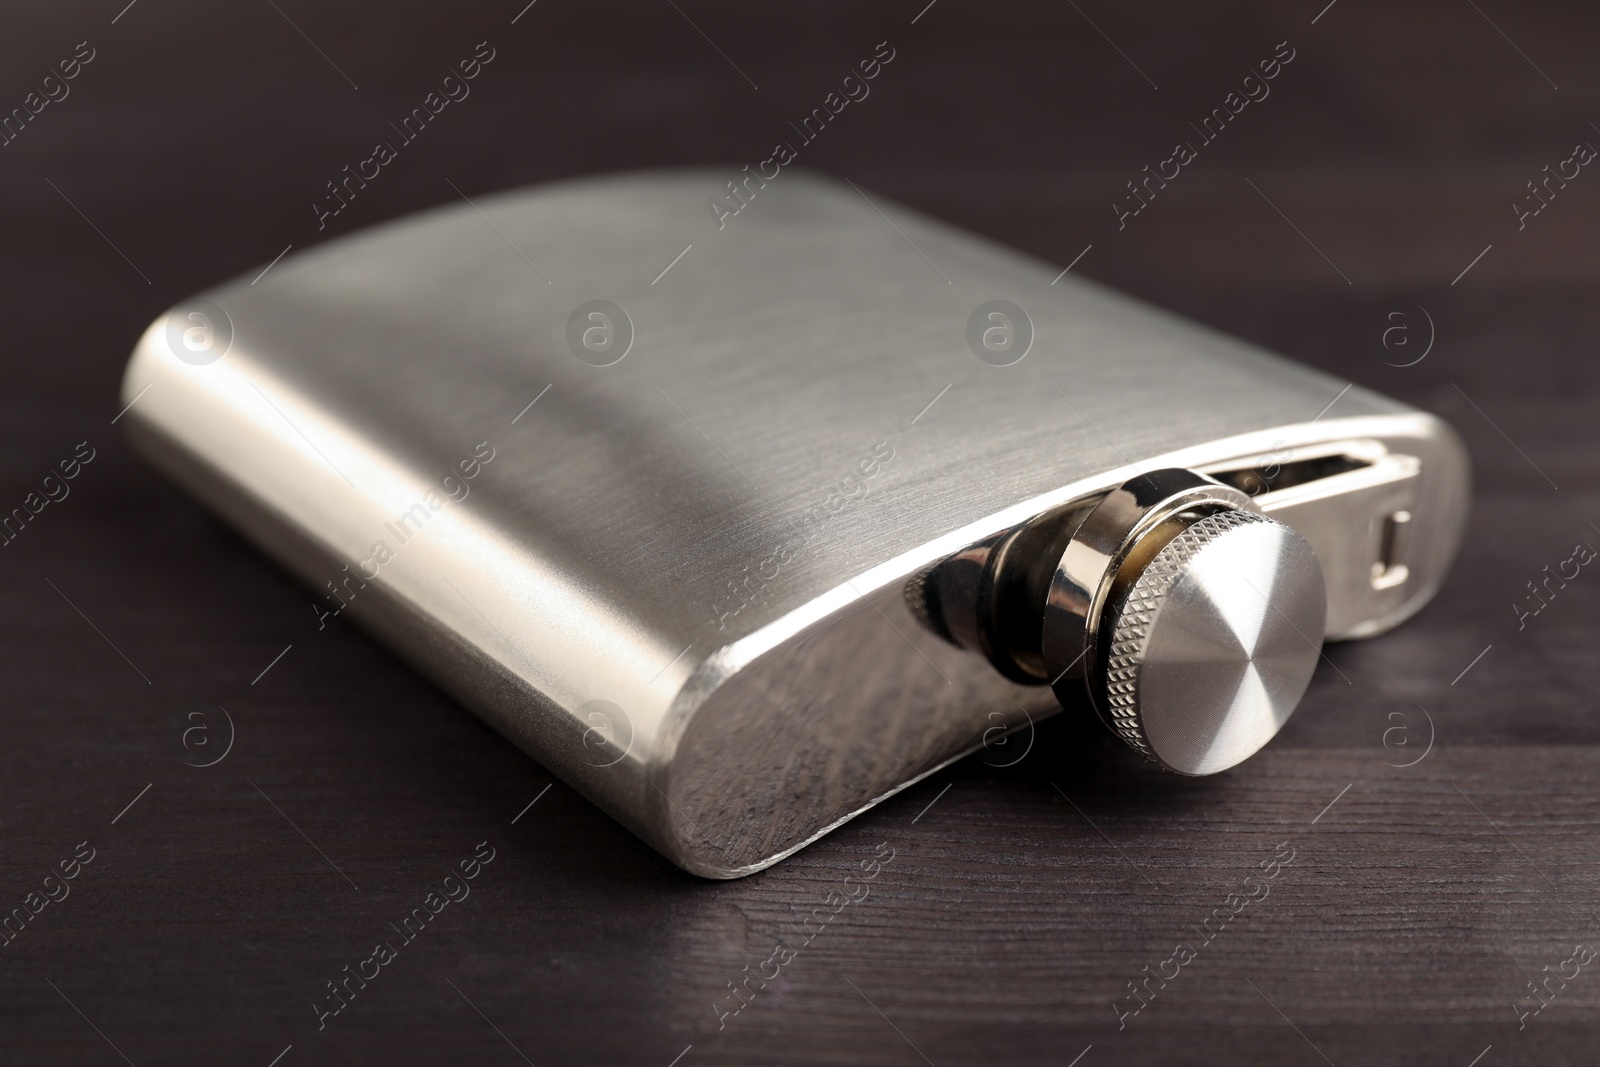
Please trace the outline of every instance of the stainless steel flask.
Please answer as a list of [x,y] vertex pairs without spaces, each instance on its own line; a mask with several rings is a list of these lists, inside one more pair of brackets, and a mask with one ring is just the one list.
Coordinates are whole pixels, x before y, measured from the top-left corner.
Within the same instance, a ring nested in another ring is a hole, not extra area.
[[1211,773],[1242,760],[1271,738],[1306,688],[1323,641],[1374,636],[1409,617],[1434,593],[1461,537],[1469,485],[1464,449],[1441,421],[831,181],[789,169],[757,186],[710,172],[645,173],[566,183],[451,205],[330,242],[181,303],[142,336],[123,380],[129,430],[144,454],[312,586],[317,620],[346,612],[678,865],[711,878],[758,871],[1007,729],[1087,696],[1107,725],[1151,760],[1179,773]]

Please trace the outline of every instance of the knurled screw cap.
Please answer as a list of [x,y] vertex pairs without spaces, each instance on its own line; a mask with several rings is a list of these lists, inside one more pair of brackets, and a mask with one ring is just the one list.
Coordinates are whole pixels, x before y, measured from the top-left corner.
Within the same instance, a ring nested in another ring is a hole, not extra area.
[[1197,519],[1150,559],[1119,603],[1110,603],[1100,631],[1110,636],[1100,680],[1090,689],[1108,723],[1129,745],[1167,769],[1190,776],[1216,773],[1247,759],[1275,735],[1304,695],[1320,655],[1326,615],[1326,591],[1320,566],[1310,545],[1290,527],[1254,512],[1224,509]]

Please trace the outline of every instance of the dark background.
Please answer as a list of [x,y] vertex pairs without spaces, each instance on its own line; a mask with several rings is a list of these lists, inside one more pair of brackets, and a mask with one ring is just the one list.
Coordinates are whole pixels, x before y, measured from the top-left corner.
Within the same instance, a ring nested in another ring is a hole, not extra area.
[[[1070,1064],[1206,1064],[1591,1064],[1599,1035],[1600,979],[1589,966],[1519,1032],[1513,1004],[1600,932],[1595,628],[1600,579],[1584,571],[1520,631],[1512,605],[1583,539],[1600,546],[1596,422],[1600,177],[1587,168],[1520,232],[1511,205],[1581,140],[1597,144],[1600,15],[1591,4],[1429,3],[986,4],[916,0],[868,4],[537,0],[455,3],[9,3],[0,14],[0,110],[13,107],[85,39],[97,56],[0,156],[0,511],[10,511],[82,440],[97,457],[1,554],[0,907],[12,909],[85,839],[96,858],[0,955],[0,1062],[200,1063],[292,1064],[627,1063]],[[722,885],[683,875],[559,782],[518,820],[552,777],[342,620],[318,633],[305,591],[132,455],[113,420],[121,366],[144,325],[183,296],[335,235],[466,195],[623,167],[756,161],[883,39],[898,55],[801,162],[1063,265],[1092,245],[1075,270],[1447,417],[1472,449],[1477,488],[1463,556],[1435,603],[1384,639],[1332,648],[1297,716],[1260,756],[1212,780],[1150,774],[1091,726],[1053,721],[1014,768],[972,760],[894,799],[764,874]],[[497,850],[466,903],[451,906],[320,1034],[311,1002],[482,840]],[[495,62],[321,234],[312,201],[484,39]],[[1285,39],[1297,58],[1180,177],[1120,233],[1109,205]],[[714,1005],[880,841],[896,850],[865,901],[844,910],[759,998],[720,1030]],[[1296,859],[1122,1031],[1111,1006],[1285,840]],[[202,770],[226,739],[225,708],[238,732],[226,760]]]

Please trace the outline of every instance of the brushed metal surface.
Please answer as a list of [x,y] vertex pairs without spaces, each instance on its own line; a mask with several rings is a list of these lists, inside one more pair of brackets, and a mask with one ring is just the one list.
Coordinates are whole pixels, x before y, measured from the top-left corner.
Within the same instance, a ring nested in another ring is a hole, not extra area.
[[[140,339],[123,381],[131,434],[151,457],[319,591],[346,589],[349,612],[529,752],[684,868],[714,878],[750,873],[977,746],[995,711],[1012,721],[1053,708],[1048,690],[1006,681],[983,659],[921,628],[900,591],[917,570],[1058,505],[1109,489],[1146,467],[1220,465],[1241,457],[1358,439],[1417,460],[1409,573],[1388,609],[1359,623],[1371,633],[1401,621],[1431,596],[1458,543],[1466,498],[1466,463],[1452,432],[1431,417],[1192,324],[1039,263],[830,182],[787,170],[721,232],[704,205],[725,179],[714,172],[640,174],[570,183],[443,207],[285,258],[255,284],[245,277],[203,294],[231,323],[228,353],[204,365],[176,358],[167,316]],[[966,348],[965,324],[977,305],[1000,296],[1027,310],[1036,338],[1025,360],[999,369]],[[626,358],[602,368],[576,358],[566,339],[569,317],[599,298],[622,307],[634,329]],[[494,454],[468,482],[460,465],[485,447]],[[388,531],[411,515],[404,542]]]

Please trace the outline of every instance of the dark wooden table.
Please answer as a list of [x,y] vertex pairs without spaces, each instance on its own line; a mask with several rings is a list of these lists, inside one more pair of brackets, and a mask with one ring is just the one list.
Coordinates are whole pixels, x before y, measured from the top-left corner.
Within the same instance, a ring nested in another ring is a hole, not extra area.
[[[0,149],[0,304],[7,338],[0,370],[0,510],[24,505],[62,459],[94,455],[0,554],[4,745],[0,745],[0,906],[42,909],[0,949],[0,1060],[12,1064],[734,1064],[1594,1064],[1600,963],[1580,963],[1600,938],[1600,728],[1595,687],[1600,578],[1584,570],[1520,626],[1514,606],[1582,541],[1598,546],[1600,175],[1585,167],[1520,227],[1515,205],[1582,140],[1600,145],[1594,5],[1482,2],[1141,4],[814,3],[779,10],[720,1],[426,3],[13,3],[0,18],[0,107],[56,95]],[[131,454],[114,422],[121,365],[143,326],[179,297],[321,240],[457,196],[611,169],[657,164],[754,162],[884,39],[897,57],[802,161],[1011,244],[1075,269],[1447,417],[1470,444],[1477,478],[1470,532],[1454,574],[1432,607],[1383,640],[1332,648],[1300,711],[1269,749],[1227,775],[1188,781],[1145,772],[1090,725],[1052,721],[1013,768],[971,761],[893,800],[763,875],[718,885],[680,873],[361,634],[338,622],[319,632],[303,590]],[[312,203],[482,40],[496,51],[472,89],[321,232]],[[1112,203],[1282,43],[1295,57],[1191,164],[1120,230]],[[894,851],[865,900],[846,908],[737,1013],[731,990],[880,842]],[[494,855],[470,887],[409,942],[390,930],[483,841]],[[314,1003],[386,938],[397,957],[321,1030]],[[68,83],[43,78],[91,49]]]

